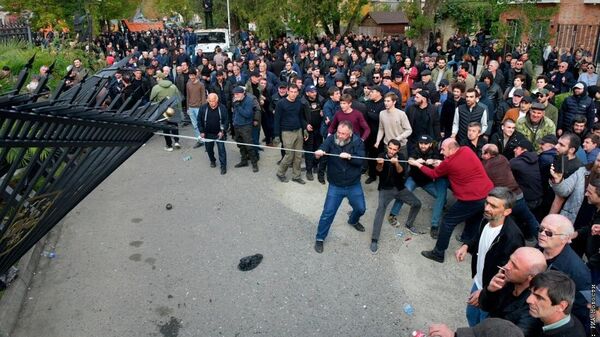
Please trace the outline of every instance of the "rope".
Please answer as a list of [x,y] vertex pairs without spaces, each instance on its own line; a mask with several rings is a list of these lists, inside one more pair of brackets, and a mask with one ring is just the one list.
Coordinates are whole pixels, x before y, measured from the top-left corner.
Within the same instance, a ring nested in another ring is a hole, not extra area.
[[[297,152],[309,154],[314,154],[316,151],[310,151],[281,147],[272,147],[264,145],[251,144],[247,143],[215,139],[208,139],[199,137],[195,137],[182,135],[178,135],[168,134],[160,132],[155,132],[154,135],[161,135],[167,137],[174,137],[192,140],[196,141],[209,142],[218,142],[226,144],[230,144],[261,148],[265,149],[276,150],[281,150],[293,152]],[[351,158],[356,159],[368,160],[377,161],[378,158],[365,157],[352,155]],[[325,156],[340,157],[340,154],[324,153]],[[398,160],[398,162],[409,162],[406,160]],[[384,161],[392,161],[389,159],[384,159]]]

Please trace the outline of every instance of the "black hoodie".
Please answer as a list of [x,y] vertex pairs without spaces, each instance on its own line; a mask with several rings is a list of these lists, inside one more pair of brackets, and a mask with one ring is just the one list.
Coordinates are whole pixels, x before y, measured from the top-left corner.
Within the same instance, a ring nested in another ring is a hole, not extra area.
[[534,201],[539,200],[543,197],[543,192],[541,178],[538,161],[538,155],[534,152],[528,151],[510,160],[510,164],[513,174],[523,193],[526,201]]

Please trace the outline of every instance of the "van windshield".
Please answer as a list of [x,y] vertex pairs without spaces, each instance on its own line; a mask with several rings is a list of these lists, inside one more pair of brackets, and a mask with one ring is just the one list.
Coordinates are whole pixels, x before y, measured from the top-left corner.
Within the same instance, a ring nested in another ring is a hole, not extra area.
[[198,44],[218,43],[223,44],[226,42],[225,37],[225,33],[221,32],[200,32],[202,33],[197,33],[198,39]]

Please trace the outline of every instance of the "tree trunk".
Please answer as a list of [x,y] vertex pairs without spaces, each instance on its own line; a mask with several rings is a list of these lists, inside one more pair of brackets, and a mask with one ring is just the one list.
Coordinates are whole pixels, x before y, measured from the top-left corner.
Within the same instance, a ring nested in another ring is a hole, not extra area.
[[340,19],[338,18],[336,18],[332,20],[333,28],[333,34],[336,35],[340,34]]
[[331,36],[333,35],[329,26],[329,22],[328,22],[323,18],[321,18],[321,23],[325,32],[325,33],[327,36]]
[[348,35],[352,30],[355,24],[359,14],[363,6],[367,4],[368,0],[359,0],[355,7],[352,11],[351,14],[350,19],[346,28],[344,35]]

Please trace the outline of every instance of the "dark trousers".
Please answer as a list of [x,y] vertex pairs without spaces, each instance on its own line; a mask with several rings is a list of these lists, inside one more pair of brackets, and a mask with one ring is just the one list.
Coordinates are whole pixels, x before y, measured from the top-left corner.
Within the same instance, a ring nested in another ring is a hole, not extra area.
[[[205,144],[205,148],[211,162],[216,162],[216,158],[214,152],[215,142],[217,147],[219,159],[220,167],[225,168],[227,167],[227,162],[225,144],[221,142],[208,141],[203,144]],[[217,139],[216,135],[210,135],[206,134],[206,139]]]
[[206,29],[210,29],[210,28],[214,27],[213,18],[213,16],[212,11],[206,11],[205,14],[205,25]]
[[465,227],[461,236],[462,241],[468,242],[477,234],[478,226],[481,222],[485,203],[485,199],[482,199],[474,201],[462,201],[458,200],[447,212],[444,216],[439,232],[438,240],[434,249],[434,254],[443,257],[445,251],[448,247],[451,236],[455,227],[460,223],[464,221],[465,223]]
[[273,140],[274,118],[274,116],[272,112],[268,111],[262,111],[261,123],[265,138],[265,143],[267,144],[271,144]]
[[[178,123],[166,122],[166,124],[175,128],[174,130],[170,130],[168,129],[164,130],[165,135],[166,134],[172,134],[175,141],[177,143],[179,142],[179,138],[177,136],[179,135],[178,128]],[[166,145],[168,147],[172,147],[173,142],[172,141],[172,137],[168,136],[164,136]]]
[[[235,138],[236,142],[251,144],[253,143],[252,135],[253,127],[250,123],[249,125],[240,126],[236,126]],[[244,145],[238,145],[239,150],[240,148],[241,160],[243,162],[247,162],[249,159],[253,165],[258,162],[257,155],[256,151],[248,146]]]
[[[380,146],[377,148],[374,147],[374,143],[370,142],[365,142],[365,146],[367,151],[367,157],[372,158],[377,158],[378,156],[382,151],[382,146],[383,142],[380,142]],[[376,161],[374,160],[366,160],[368,167],[368,176],[371,178],[376,178],[377,174],[376,167]]]
[[[321,135],[317,132],[313,131],[314,132],[308,132],[308,138],[304,141],[303,148],[306,151],[310,151],[314,152],[314,151],[318,150],[322,143],[322,139]],[[318,167],[319,161],[315,157],[313,153],[305,153],[305,157],[306,169],[307,172],[312,172],[314,167]]]

